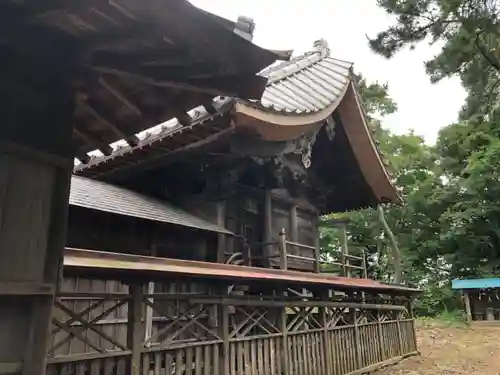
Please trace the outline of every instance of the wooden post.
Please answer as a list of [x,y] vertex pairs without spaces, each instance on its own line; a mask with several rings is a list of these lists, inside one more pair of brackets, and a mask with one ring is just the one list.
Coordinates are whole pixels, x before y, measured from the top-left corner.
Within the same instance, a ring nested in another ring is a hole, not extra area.
[[417,346],[417,341],[415,325],[415,314],[413,306],[413,301],[411,298],[408,302],[408,307],[409,315],[411,319],[412,325],[412,329],[413,341],[412,339],[413,347],[413,351],[417,351],[418,345]]
[[[334,374],[332,359],[332,345],[330,341],[330,337],[328,327],[328,309],[325,305],[325,307],[319,307],[321,315],[321,323],[323,327],[323,341],[324,345],[323,350],[323,354],[325,358],[325,362],[326,368],[324,373],[329,374]],[[326,293],[322,293],[322,300],[328,301],[330,292],[329,289]]]
[[272,248],[271,242],[273,241],[272,224],[272,196],[270,190],[266,190],[264,197],[264,231],[263,236],[265,245],[262,250],[263,250],[262,254],[266,262],[264,263],[268,268],[271,264],[271,260],[270,262],[269,256],[271,256]]
[[223,364],[221,368],[221,375],[226,375],[230,374],[230,346],[229,335],[230,337],[229,328],[229,307],[224,300],[220,306],[221,310],[221,330],[223,342],[222,357]]
[[290,365],[289,360],[289,349],[288,336],[287,321],[287,317],[286,306],[281,307],[281,312],[280,327],[282,335],[282,343],[283,347],[281,353],[282,351],[282,362],[283,360],[282,366],[283,374],[290,374],[289,365]]
[[470,299],[468,291],[464,290],[462,290],[465,308],[466,316],[466,323],[469,324],[470,324],[472,320],[471,307],[470,303]]
[[[146,343],[151,337],[153,328],[153,311],[152,307],[148,305],[146,306],[145,323],[145,336],[144,338]],[[150,295],[154,294],[155,290],[155,282],[149,281],[147,289],[147,294]],[[156,244],[153,239],[150,254],[152,256],[157,256],[157,248]],[[154,299],[150,297],[148,302],[153,303]]]
[[384,336],[383,332],[382,323],[381,311],[377,309],[377,322],[378,336],[380,352],[380,361],[382,362],[386,360],[386,353]]
[[280,269],[285,270],[287,270],[287,253],[286,236],[286,232],[284,228],[283,227],[279,234],[279,241]]
[[363,276],[366,280],[368,277],[367,268],[366,253],[365,249],[363,247],[362,251],[362,255],[361,253],[363,265]]
[[341,254],[342,272],[343,272],[342,276],[345,276],[350,277],[351,273],[349,265],[349,258],[345,255],[349,254],[347,242],[348,242],[347,235],[347,231],[346,224],[341,222],[340,226],[341,232],[341,236],[340,240],[341,244]]
[[130,375],[141,375],[141,354],[142,352],[145,334],[145,325],[143,321],[143,285],[139,284],[131,284],[129,287],[130,299],[128,310],[127,333],[127,346],[132,352],[130,364]]
[[299,243],[298,232],[298,223],[297,206],[294,204],[292,204],[289,211],[290,229],[290,235],[291,241],[296,242],[294,243]]
[[315,249],[315,255],[314,253],[315,261],[315,270],[316,274],[321,272],[321,268],[320,247],[320,238],[319,227],[318,218],[316,218],[315,221],[315,226],[316,230],[314,243]]
[[[226,242],[226,235],[218,232],[217,239],[217,263],[225,263]],[[225,229],[226,206],[226,201],[217,202],[217,225]]]
[[363,367],[362,364],[361,348],[360,341],[360,335],[358,323],[357,310],[356,308],[353,308],[352,315],[353,315],[354,327],[354,337],[356,354],[356,358],[357,370],[361,369]]
[[[396,312],[396,320],[398,335],[399,351],[399,355],[404,355],[403,342],[401,326],[401,314],[398,310],[398,312]],[[393,298],[392,303],[397,306],[397,302],[396,298]]]

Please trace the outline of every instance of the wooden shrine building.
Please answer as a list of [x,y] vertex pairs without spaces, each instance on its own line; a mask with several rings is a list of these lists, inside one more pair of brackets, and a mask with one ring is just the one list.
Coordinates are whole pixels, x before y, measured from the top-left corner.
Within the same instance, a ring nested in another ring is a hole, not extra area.
[[466,318],[467,323],[476,323],[480,322],[489,323],[496,323],[500,322],[500,278],[489,278],[485,279],[467,279],[461,280],[457,279],[452,281],[452,288],[461,291],[464,303]]
[[267,375],[360,374],[400,360],[417,352],[411,302],[416,290],[404,286],[385,284],[366,278],[365,257],[342,251],[338,257],[320,257],[318,222],[321,214],[362,208],[400,200],[374,143],[353,78],[351,63],[332,58],[325,41],[317,41],[310,52],[259,72],[268,81],[261,99],[244,99],[240,96],[219,96],[137,136],[137,144],[115,143],[111,152],[95,151],[80,159],[72,177],[63,280],[55,301],[48,351],[48,374],[159,375],[244,374]]

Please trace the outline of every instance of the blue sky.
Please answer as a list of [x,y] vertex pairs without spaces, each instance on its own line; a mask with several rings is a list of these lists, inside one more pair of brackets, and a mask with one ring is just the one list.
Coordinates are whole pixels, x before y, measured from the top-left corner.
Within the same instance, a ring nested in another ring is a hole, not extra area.
[[448,79],[436,84],[431,84],[425,72],[424,63],[439,51],[438,47],[423,43],[413,50],[402,51],[392,59],[388,60],[372,53],[368,46],[366,35],[372,36],[393,22],[376,4],[376,0],[310,0],[306,1],[290,0],[189,0],[196,6],[229,19],[236,20],[239,15],[251,16],[256,23],[254,43],[266,48],[275,49],[294,49],[296,54],[310,50],[314,41],[324,37],[328,42],[332,56],[354,62],[355,71],[362,73],[368,80],[389,84],[390,95],[398,102],[399,112],[384,119],[384,126],[398,133],[413,129],[430,143],[434,142],[440,128],[454,122],[465,97],[465,93],[457,78]]

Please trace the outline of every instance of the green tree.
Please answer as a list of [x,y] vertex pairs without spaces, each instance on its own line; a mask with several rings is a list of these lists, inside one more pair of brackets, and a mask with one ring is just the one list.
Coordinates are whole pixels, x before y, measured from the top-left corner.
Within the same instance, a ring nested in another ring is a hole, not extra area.
[[469,117],[475,113],[488,113],[492,106],[494,107],[500,91],[500,51],[499,47],[500,25],[499,20],[500,2],[496,0],[378,0],[378,4],[389,14],[395,17],[395,24],[382,31],[370,40],[370,46],[376,52],[389,58],[406,46],[413,48],[417,43],[425,40],[431,43],[441,42],[443,46],[439,54],[426,63],[427,71],[434,82],[451,75],[458,74],[469,93],[462,116]]

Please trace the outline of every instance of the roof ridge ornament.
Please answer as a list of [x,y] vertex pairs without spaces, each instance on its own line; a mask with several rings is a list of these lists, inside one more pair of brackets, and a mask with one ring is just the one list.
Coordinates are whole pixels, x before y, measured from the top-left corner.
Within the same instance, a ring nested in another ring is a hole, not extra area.
[[330,55],[330,50],[328,44],[328,43],[325,39],[321,38],[321,39],[314,41],[313,46],[314,50],[320,52],[322,58],[331,56]]
[[234,33],[249,41],[253,41],[253,35],[255,28],[255,24],[254,20],[250,17],[244,16],[239,16],[235,24]]

